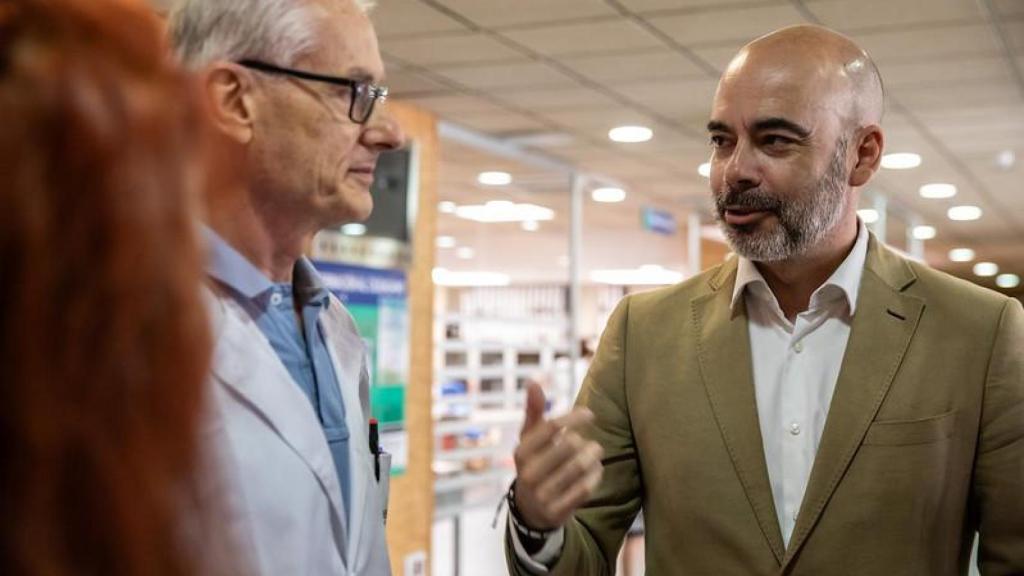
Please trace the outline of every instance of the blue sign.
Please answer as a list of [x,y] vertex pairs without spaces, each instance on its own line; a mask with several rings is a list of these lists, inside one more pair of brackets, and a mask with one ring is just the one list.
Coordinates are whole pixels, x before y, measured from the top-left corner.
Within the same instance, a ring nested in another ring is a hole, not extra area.
[[648,207],[642,208],[642,221],[644,228],[653,232],[669,236],[675,235],[677,228],[677,223],[675,218],[671,213],[664,211]]

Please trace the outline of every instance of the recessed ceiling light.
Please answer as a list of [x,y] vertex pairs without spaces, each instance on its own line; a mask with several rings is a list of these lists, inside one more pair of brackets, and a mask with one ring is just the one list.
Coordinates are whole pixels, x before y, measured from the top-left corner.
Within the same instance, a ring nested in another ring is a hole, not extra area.
[[456,202],[448,201],[439,202],[438,207],[439,212],[448,214],[452,214],[456,212],[457,206]]
[[1005,289],[1015,288],[1020,285],[1020,277],[1015,274],[1007,274],[999,274],[996,279],[996,285],[1001,288],[1007,288]]
[[341,232],[346,235],[351,236],[361,236],[365,235],[366,231],[366,226],[360,223],[351,223],[345,225],[341,227]]
[[534,232],[538,230],[540,226],[538,222],[531,220],[521,222],[521,228],[525,231],[530,232]]
[[955,206],[950,208],[947,213],[949,219],[955,221],[971,221],[980,219],[982,215],[982,211],[978,206],[965,205],[963,206]]
[[711,166],[710,162],[706,162],[699,165],[698,170],[698,174],[706,178],[710,178]]
[[436,285],[456,287],[499,286],[506,286],[510,284],[510,275],[493,272],[464,272],[452,271],[442,268],[434,268],[432,271],[432,279]]
[[935,238],[937,234],[937,231],[934,227],[925,225],[914,226],[913,233],[913,238],[920,240],[929,240]]
[[606,203],[615,203],[622,202],[626,197],[626,193],[622,188],[608,187],[603,187],[592,190],[592,199],[597,202]]
[[454,248],[456,245],[456,239],[451,236],[438,236],[436,239],[436,247],[446,249]]
[[946,183],[930,183],[920,187],[919,193],[922,198],[933,199],[942,199],[954,197],[957,193],[957,188],[955,185]]
[[861,220],[866,224],[871,224],[876,223],[879,219],[879,214],[877,210],[868,208],[858,210],[857,213]]
[[610,130],[608,136],[612,141],[624,143],[636,143],[645,142],[651,140],[653,136],[653,132],[650,128],[642,126],[620,126]]
[[457,249],[456,254],[457,258],[466,260],[474,258],[475,252],[472,248],[463,246]]
[[489,171],[485,172],[482,172],[478,175],[477,180],[480,184],[491,186],[504,186],[510,184],[512,181],[512,175],[506,172],[496,171]]
[[1007,149],[1000,152],[997,157],[996,162],[999,167],[1005,170],[1008,170],[1014,166],[1016,161],[1015,151]]
[[643,285],[668,285],[677,283],[683,280],[683,274],[675,271],[669,270],[657,265],[645,265],[635,269],[624,269],[594,270],[590,275],[591,280],[597,283],[616,285],[636,286]]
[[921,164],[922,160],[920,155],[913,153],[891,153],[883,156],[881,162],[881,166],[888,169],[896,169],[898,170],[916,168]]
[[948,255],[949,259],[954,262],[969,262],[975,259],[975,251],[969,248],[958,248],[950,250]]
[[990,277],[998,274],[999,268],[997,264],[990,262],[979,262],[974,265],[973,270],[974,274],[980,277]]
[[455,215],[461,218],[487,223],[502,222],[545,221],[553,219],[555,214],[554,210],[541,206],[527,203],[519,204],[502,200],[495,200],[482,205],[466,205],[458,207]]

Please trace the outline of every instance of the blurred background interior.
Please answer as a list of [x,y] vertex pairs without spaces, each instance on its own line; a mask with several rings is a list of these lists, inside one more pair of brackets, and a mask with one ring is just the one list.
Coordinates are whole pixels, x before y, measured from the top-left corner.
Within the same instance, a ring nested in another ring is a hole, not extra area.
[[586,365],[586,348],[593,346],[614,304],[625,294],[679,281],[722,261],[730,252],[712,218],[706,163],[710,154],[705,127],[718,76],[738,47],[761,34],[795,23],[819,23],[851,36],[875,57],[887,87],[886,156],[879,172],[862,194],[860,217],[890,246],[961,278],[1021,298],[1024,250],[1024,0],[379,0],[373,14],[388,71],[389,105],[415,141],[411,149],[382,163],[377,183],[377,210],[369,223],[322,233],[313,252],[316,258],[400,270],[408,280],[406,335],[409,358],[401,417],[394,421],[394,449],[408,456],[393,484],[389,535],[396,574],[483,575],[504,574],[500,517],[492,530],[496,507],[513,475],[511,456],[522,417],[522,386],[532,378],[546,387],[554,412],[570,406]]

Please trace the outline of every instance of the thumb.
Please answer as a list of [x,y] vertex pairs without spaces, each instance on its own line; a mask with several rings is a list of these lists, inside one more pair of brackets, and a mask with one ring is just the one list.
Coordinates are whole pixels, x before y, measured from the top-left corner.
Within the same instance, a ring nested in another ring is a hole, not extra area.
[[527,386],[526,409],[525,419],[521,433],[527,433],[544,420],[544,412],[546,404],[545,396],[540,385],[536,382],[532,382]]

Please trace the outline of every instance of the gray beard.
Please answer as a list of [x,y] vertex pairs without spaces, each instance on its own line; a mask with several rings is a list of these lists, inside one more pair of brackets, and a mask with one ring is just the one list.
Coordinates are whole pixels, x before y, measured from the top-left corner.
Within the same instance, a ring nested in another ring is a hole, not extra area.
[[[772,194],[757,188],[740,191],[729,189],[726,194],[715,198],[717,220],[734,251],[741,256],[756,262],[779,262],[803,255],[812,247],[820,243],[839,223],[847,207],[845,158],[848,142],[843,138],[837,142],[835,152],[825,173],[820,180],[784,201]],[[728,204],[768,210],[776,214],[778,225],[768,230],[756,230],[752,228],[730,226],[724,220],[725,208]]]

